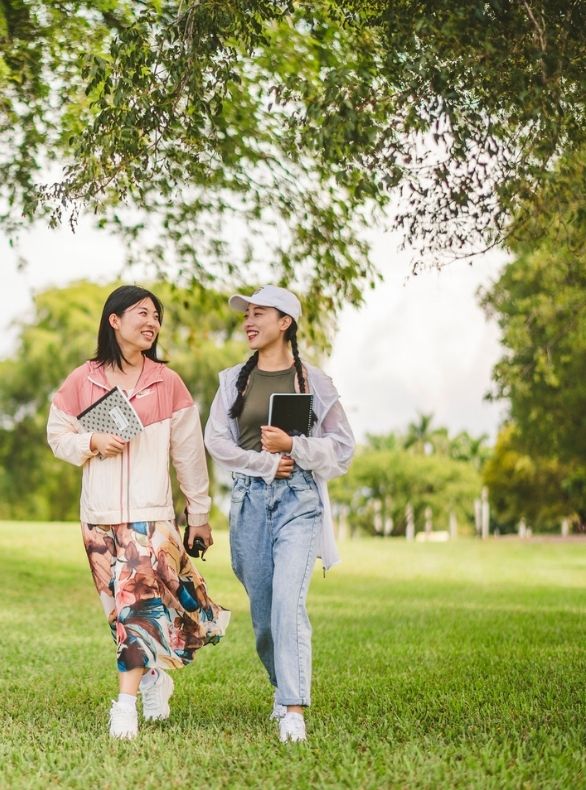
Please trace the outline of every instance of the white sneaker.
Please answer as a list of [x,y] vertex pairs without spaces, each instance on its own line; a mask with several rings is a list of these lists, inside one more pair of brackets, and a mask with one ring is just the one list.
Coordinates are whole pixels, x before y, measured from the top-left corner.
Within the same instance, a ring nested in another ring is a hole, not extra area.
[[143,712],[144,719],[148,721],[155,720],[163,720],[169,718],[170,712],[169,700],[173,693],[174,687],[174,683],[171,677],[163,671],[160,670],[158,680],[142,692]]
[[277,700],[277,692],[275,689],[275,692],[272,711],[269,718],[271,720],[279,720],[285,716],[287,712],[287,707],[278,703]]
[[136,709],[123,705],[116,701],[113,701],[110,711],[110,727],[109,732],[111,737],[121,739],[134,739],[138,733],[138,722]]
[[287,712],[280,720],[279,724],[280,732],[280,741],[284,743],[288,741],[295,742],[306,741],[306,732],[304,718],[302,714],[291,712]]

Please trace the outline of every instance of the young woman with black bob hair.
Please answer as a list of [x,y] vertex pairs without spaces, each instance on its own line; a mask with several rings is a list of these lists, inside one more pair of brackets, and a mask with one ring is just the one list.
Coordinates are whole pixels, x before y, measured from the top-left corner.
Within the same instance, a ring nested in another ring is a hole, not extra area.
[[[189,560],[175,522],[168,467],[171,459],[187,504],[189,548],[198,536],[209,547],[213,542],[208,517],[210,504],[204,447],[198,411],[182,379],[157,356],[157,344],[164,308],[155,294],[141,287],[124,285],[112,292],[105,302],[99,328],[96,356],[69,374],[52,401],[47,431],[49,444],[57,457],[83,468],[81,502],[82,534],[93,578],[116,643],[120,693],[110,710],[110,735],[116,738],[134,739],[138,732],[136,696],[141,690],[144,720],[167,719],[170,714],[169,702],[174,683],[165,670],[179,668],[191,662],[197,649],[222,638],[230,613],[210,601],[204,581]],[[145,428],[128,442],[114,434],[84,431],[76,417],[116,385],[126,393]]]
[[[236,295],[230,298],[230,306],[244,313],[244,330],[253,353],[245,363],[220,372],[220,386],[215,397],[205,432],[206,446],[214,459],[233,473],[230,518],[230,538],[232,567],[248,593],[257,651],[275,691],[271,718],[279,720],[279,736],[282,742],[306,740],[303,709],[311,703],[311,628],[306,609],[306,599],[314,561],[319,554],[326,569],[338,561],[334,539],[326,481],[347,471],[354,449],[353,435],[331,379],[319,369],[301,361],[297,344],[297,325],[302,307],[293,292],[269,284],[250,296]],[[267,425],[271,393],[312,392],[314,420],[309,436],[291,436],[278,428]]]

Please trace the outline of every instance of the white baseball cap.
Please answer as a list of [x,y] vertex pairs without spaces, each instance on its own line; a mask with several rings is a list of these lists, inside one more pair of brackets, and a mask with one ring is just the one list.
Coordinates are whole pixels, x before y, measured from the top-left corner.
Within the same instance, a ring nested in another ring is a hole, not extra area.
[[301,314],[301,305],[299,299],[290,291],[284,288],[271,285],[267,285],[257,290],[250,296],[237,294],[230,297],[229,302],[230,306],[238,311],[245,312],[250,304],[266,307],[273,307],[290,316],[297,322]]

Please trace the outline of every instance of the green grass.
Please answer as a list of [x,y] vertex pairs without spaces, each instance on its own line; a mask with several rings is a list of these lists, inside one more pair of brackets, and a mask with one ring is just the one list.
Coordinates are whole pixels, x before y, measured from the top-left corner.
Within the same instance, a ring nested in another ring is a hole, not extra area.
[[234,612],[225,642],[202,650],[193,666],[177,674],[171,721],[143,726],[135,743],[112,742],[107,735],[107,713],[116,689],[113,649],[75,525],[0,524],[0,579],[3,603],[0,615],[0,788],[101,788],[284,787],[307,788],[586,788],[586,589],[586,545],[498,543],[408,544],[401,541],[363,540],[343,544],[344,563],[323,578],[317,568],[310,593],[310,611],[314,628],[314,704],[308,715],[308,744],[283,746],[277,742],[275,726],[267,720],[272,693],[254,652],[246,600],[229,567],[226,535],[220,533],[207,563],[200,564],[213,597]]

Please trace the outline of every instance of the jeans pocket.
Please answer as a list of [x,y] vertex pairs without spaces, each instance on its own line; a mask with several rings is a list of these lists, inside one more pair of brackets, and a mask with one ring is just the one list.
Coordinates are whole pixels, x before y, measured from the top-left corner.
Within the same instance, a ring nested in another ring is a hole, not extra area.
[[237,478],[234,482],[231,494],[231,503],[241,503],[244,499],[248,490],[249,486],[243,479]]
[[298,492],[311,490],[315,488],[315,482],[311,473],[311,472],[304,471],[296,473],[290,478],[287,479],[287,484],[292,491]]

